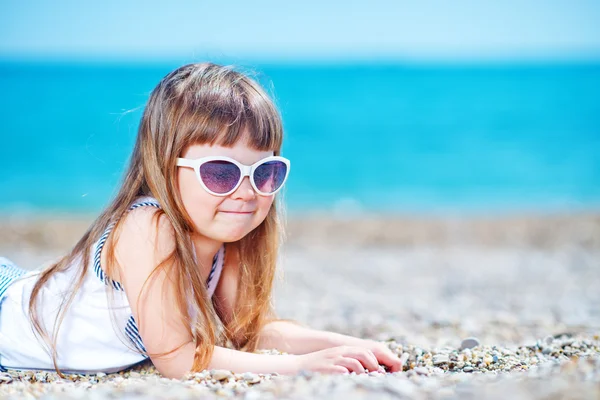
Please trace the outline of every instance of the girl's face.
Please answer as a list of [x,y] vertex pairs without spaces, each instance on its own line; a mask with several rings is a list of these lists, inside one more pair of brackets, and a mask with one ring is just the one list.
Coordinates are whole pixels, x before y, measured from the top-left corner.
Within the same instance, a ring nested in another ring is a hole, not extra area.
[[[233,242],[239,240],[254,229],[265,219],[274,199],[274,195],[264,196],[257,194],[250,182],[249,177],[245,177],[239,187],[232,193],[226,196],[216,196],[209,193],[202,187],[193,169],[179,167],[177,173],[178,184],[181,198],[186,210],[194,223],[195,231],[205,237],[221,242]],[[230,157],[245,165],[251,165],[262,159],[273,155],[273,151],[260,151],[252,149],[244,141],[240,141],[232,147],[213,146],[206,144],[189,146],[181,157],[189,159],[195,159],[210,156],[225,156]]]

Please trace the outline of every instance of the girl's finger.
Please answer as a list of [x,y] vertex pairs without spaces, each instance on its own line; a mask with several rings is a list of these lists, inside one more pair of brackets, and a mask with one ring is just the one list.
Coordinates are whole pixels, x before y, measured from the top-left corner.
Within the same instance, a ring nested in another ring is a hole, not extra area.
[[389,362],[390,363],[385,365],[389,365],[390,369],[390,372],[397,372],[402,370],[402,362],[399,357],[398,357],[392,353],[390,353],[388,358]]
[[377,371],[379,367],[379,363],[376,357],[373,352],[367,349],[361,348],[355,348],[349,353],[345,354],[346,356],[350,356],[360,361],[365,368],[369,369],[369,371]]
[[380,363],[387,366],[390,370],[390,372],[396,372],[402,370],[402,362],[399,357],[398,357],[389,350],[385,349],[386,350],[381,350],[376,353],[377,358]]
[[397,360],[394,360],[390,370],[390,372],[397,372],[402,371],[403,366],[402,361],[398,358],[396,356]]
[[365,370],[363,366],[357,359],[348,357],[341,357],[337,364],[342,366],[346,368],[351,372],[354,372],[358,374],[365,373]]
[[377,358],[372,351],[369,350],[367,353],[368,356],[371,361],[370,367],[368,367],[370,371],[377,371],[379,368],[379,363]]
[[340,374],[349,373],[350,371],[345,367],[338,365],[332,365],[327,371],[327,372],[332,373],[336,373]]

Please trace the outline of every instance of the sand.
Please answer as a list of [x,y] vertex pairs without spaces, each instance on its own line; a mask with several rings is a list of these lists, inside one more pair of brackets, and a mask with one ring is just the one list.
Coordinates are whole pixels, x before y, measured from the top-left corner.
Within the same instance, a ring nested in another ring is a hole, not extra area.
[[[288,221],[288,240],[281,253],[281,267],[274,295],[276,309],[281,317],[292,318],[308,326],[386,342],[392,350],[407,359],[405,371],[393,374],[346,375],[330,376],[307,373],[292,377],[207,371],[177,382],[160,377],[150,364],[129,372],[104,376],[74,376],[62,381],[49,373],[0,373],[0,395],[12,398],[34,397],[161,398],[181,397],[292,398],[571,398],[599,398],[600,390],[600,214],[506,216],[494,218],[423,218],[394,216],[345,219],[329,219],[314,215]],[[91,221],[84,216],[6,217],[0,221],[0,254],[27,268],[33,268],[67,250]],[[473,349],[461,349],[464,338],[475,338]]]

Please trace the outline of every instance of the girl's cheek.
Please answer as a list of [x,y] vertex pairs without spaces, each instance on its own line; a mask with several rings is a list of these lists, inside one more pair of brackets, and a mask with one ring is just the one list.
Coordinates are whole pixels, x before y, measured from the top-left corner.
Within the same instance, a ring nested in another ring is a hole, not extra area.
[[202,192],[198,193],[194,196],[195,201],[193,207],[195,208],[197,215],[203,219],[208,219],[213,217],[224,198],[214,196],[208,193],[201,188]]
[[178,177],[178,183],[180,195],[187,212],[196,226],[202,226],[212,219],[217,206],[223,200],[206,192],[200,185],[196,177],[193,173],[191,174],[180,173]]
[[181,197],[186,205],[195,208],[202,207],[200,208],[209,209],[214,204],[218,205],[220,203],[221,199],[216,196],[212,196],[202,187],[194,173],[191,171],[183,171],[179,173],[179,188]]
[[273,196],[269,197],[265,197],[261,199],[261,215],[263,219],[265,218],[269,211],[271,207],[274,200]]
[[194,174],[189,171],[185,171],[182,169],[180,169],[178,175],[178,186],[181,197],[184,201],[184,202],[192,200],[196,195],[198,189],[202,189],[196,179]]

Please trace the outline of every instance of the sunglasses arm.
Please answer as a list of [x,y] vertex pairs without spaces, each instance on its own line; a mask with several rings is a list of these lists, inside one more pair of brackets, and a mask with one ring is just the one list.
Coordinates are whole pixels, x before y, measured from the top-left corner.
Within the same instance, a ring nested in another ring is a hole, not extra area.
[[180,166],[186,167],[195,168],[195,160],[191,160],[182,158],[177,158],[177,165]]

